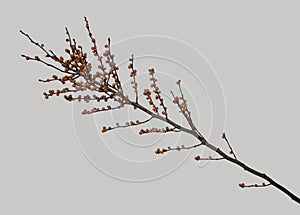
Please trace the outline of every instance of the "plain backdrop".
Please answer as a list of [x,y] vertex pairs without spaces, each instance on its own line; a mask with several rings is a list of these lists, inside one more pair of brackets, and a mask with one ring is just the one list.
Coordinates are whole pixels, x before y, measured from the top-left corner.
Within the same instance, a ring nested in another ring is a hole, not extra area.
[[[177,169],[167,176],[160,179],[142,183],[127,182],[110,177],[93,167],[80,150],[73,127],[71,105],[57,98],[45,103],[41,93],[48,88],[36,81],[50,70],[43,66],[25,62],[20,56],[21,53],[33,54],[38,52],[18,31],[24,29],[39,40],[44,41],[55,50],[64,49],[64,27],[69,26],[80,39],[88,41],[84,34],[83,16],[87,16],[102,41],[109,35],[116,41],[140,35],[158,35],[174,37],[189,44],[206,56],[219,78],[224,90],[227,108],[225,129],[239,158],[254,168],[265,172],[299,196],[300,195],[299,150],[300,104],[299,100],[300,58],[299,1],[155,1],[31,1],[16,1],[10,0],[1,6],[1,115],[0,186],[1,214],[177,214],[219,214],[223,213],[242,214],[274,213],[299,214],[299,206],[282,193],[274,188],[242,190],[236,185],[241,181],[260,184],[261,180],[226,162],[213,162],[200,169],[193,160],[193,154]],[[195,73],[201,77],[201,72]]]

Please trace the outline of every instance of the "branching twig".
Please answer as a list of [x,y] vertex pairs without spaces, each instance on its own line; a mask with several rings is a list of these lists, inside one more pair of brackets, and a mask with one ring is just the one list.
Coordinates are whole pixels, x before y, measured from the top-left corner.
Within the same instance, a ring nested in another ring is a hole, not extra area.
[[111,107],[109,104],[105,109],[105,107],[99,108],[98,107],[94,107],[90,110],[88,110],[84,109],[82,113],[84,115],[89,114],[93,114],[99,112],[111,111],[122,108],[122,106]]
[[[187,102],[184,98],[183,96],[182,98],[183,94],[179,99],[179,97],[174,95],[173,91],[171,91],[171,93],[173,97],[173,103],[175,103],[178,107],[180,111],[178,112],[182,113],[185,118],[193,131],[197,132],[197,130],[195,126],[192,121],[191,117],[190,116],[190,112],[188,110],[187,106]],[[179,88],[181,89],[180,85],[180,81],[181,80],[177,81],[177,83],[179,86]],[[182,103],[180,103],[180,100],[182,100]],[[181,91],[182,94],[182,91],[180,90]]]
[[149,118],[143,121],[136,120],[134,121],[126,122],[125,125],[119,125],[119,122],[118,124],[117,122],[115,127],[111,127],[110,131],[111,130],[119,128],[124,128],[136,126],[147,123],[148,122],[152,120],[154,118],[152,117]]
[[[39,56],[31,57],[25,55],[21,55],[24,59],[39,62],[62,73],[66,73],[70,76],[64,76],[60,78],[55,75],[48,79],[39,81],[47,83],[57,80],[64,84],[69,83],[73,89],[65,88],[58,90],[49,90],[49,92],[44,94],[46,99],[53,95],[59,96],[64,93],[64,98],[69,101],[79,101],[83,100],[86,102],[93,100],[98,102],[112,100],[119,102],[119,106],[113,107],[110,104],[105,107],[95,107],[90,110],[84,110],[82,114],[90,114],[105,111],[110,111],[124,107],[126,105],[133,107],[150,116],[150,118],[144,121],[131,121],[122,126],[110,127],[103,126],[102,131],[105,132],[112,129],[121,128],[143,124],[148,122],[152,119],[157,119],[171,126],[171,127],[160,128],[140,129],[140,134],[155,132],[183,132],[191,135],[197,139],[199,143],[188,147],[182,146],[162,148],[158,148],[154,153],[160,154],[171,151],[189,150],[200,146],[204,146],[217,153],[221,157],[213,158],[214,157],[202,158],[196,155],[195,160],[225,160],[240,167],[246,171],[260,178],[264,179],[267,183],[248,185],[240,182],[239,186],[244,188],[273,186],[284,193],[296,202],[300,204],[300,198],[275,181],[269,176],[250,167],[238,159],[224,133],[223,136],[228,146],[233,157],[224,152],[219,148],[208,142],[206,138],[201,134],[192,121],[191,114],[187,106],[187,102],[181,88],[180,79],[177,83],[181,96],[177,97],[171,92],[173,96],[173,101],[178,107],[180,111],[184,116],[191,128],[186,128],[167,117],[166,108],[160,95],[160,91],[156,85],[156,80],[153,75],[154,69],[148,70],[151,76],[152,86],[157,99],[164,110],[161,116],[158,111],[158,107],[154,103],[149,89],[144,89],[144,94],[152,109],[151,111],[139,103],[136,92],[134,101],[129,98],[123,91],[121,82],[118,75],[118,68],[114,60],[114,55],[111,54],[110,39],[108,39],[108,44],[105,45],[106,51],[101,56],[97,49],[96,40],[91,33],[88,21],[85,16],[86,29],[93,44],[91,49],[95,57],[97,57],[100,63],[98,67],[101,71],[92,72],[92,65],[87,60],[87,54],[82,52],[82,47],[76,43],[75,39],[72,39],[66,27],[67,41],[71,49],[64,49],[69,56],[66,60],[62,57],[58,57],[54,52],[45,50],[44,45],[36,42],[27,34],[20,30],[21,34],[28,38],[31,42],[45,53],[47,58],[52,59],[55,63],[59,63],[63,68],[60,68],[43,60]],[[65,93],[73,93],[87,90],[95,93],[91,98],[89,95],[73,97],[73,94],[67,95]],[[105,71],[107,70],[102,60],[105,56],[106,62],[110,71]],[[132,72],[134,72],[133,65],[133,55],[132,58]],[[136,81],[134,77],[134,85]]]
[[163,108],[162,115],[165,115],[166,119],[168,117],[167,112],[167,108],[164,103],[163,100],[163,98],[161,96],[161,92],[159,88],[156,83],[157,81],[157,80],[154,76],[155,72],[154,68],[152,68],[148,70],[150,77],[151,75],[150,81],[152,82],[151,87],[152,89],[153,87],[153,92],[156,94],[155,99],[159,100],[159,105]]
[[179,129],[174,128],[176,127],[172,128],[169,128],[168,126],[164,128],[153,128],[141,129],[139,132],[140,135],[150,133],[161,133],[174,132],[178,132],[182,131]]
[[211,156],[207,157],[208,158],[203,158],[198,155],[193,158],[197,161],[206,160],[216,160],[214,161],[224,160],[224,158],[223,157],[215,158]]
[[201,143],[197,143],[199,144],[190,145],[192,146],[187,146],[183,145],[175,147],[168,146],[167,148],[158,148],[155,150],[155,154],[161,154],[171,151],[175,151],[188,150],[196,148],[205,145]]
[[267,184],[263,182],[264,183],[258,184],[251,184],[247,185],[243,183],[239,183],[239,187],[244,188],[253,188],[251,187],[257,188],[266,187],[271,185],[271,183],[267,183]]
[[236,160],[237,158],[228,140],[224,132],[222,134],[222,140],[223,138],[226,142],[230,150],[230,152],[229,153],[233,155]]
[[134,78],[132,79],[134,80],[130,83],[134,86],[131,87],[134,89],[135,97],[135,102],[138,103],[138,88],[137,90],[138,83],[136,81],[137,70],[135,69],[134,68],[134,55],[132,54],[130,59],[129,60],[130,64],[129,62],[128,68],[131,69],[130,77]]

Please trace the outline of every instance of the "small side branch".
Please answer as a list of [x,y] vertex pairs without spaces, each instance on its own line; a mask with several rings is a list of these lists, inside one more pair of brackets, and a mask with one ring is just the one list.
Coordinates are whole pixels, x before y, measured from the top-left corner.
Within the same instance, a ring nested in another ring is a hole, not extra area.
[[86,17],[84,17],[85,24],[86,24],[85,26],[88,32],[88,34],[93,44],[93,46],[91,48],[92,51],[94,56],[99,57],[98,50],[96,42],[96,39],[94,38],[90,29],[89,23]]
[[55,69],[60,72],[72,75],[76,75],[75,74],[65,71],[51,64],[46,62],[46,61],[40,59],[38,56],[32,57],[22,54],[21,57],[25,58],[26,60],[30,60],[39,62],[47,66]]
[[103,126],[102,128],[102,132],[104,133],[111,130],[119,128],[126,128],[128,127],[140,125],[148,122],[154,118],[152,117],[149,118],[149,119],[142,121],[137,120],[134,122],[135,121],[126,122],[125,125],[119,125],[119,122],[118,124],[117,122],[115,127],[107,126]]
[[164,103],[163,100],[163,98],[161,96],[161,92],[159,88],[156,83],[157,81],[157,80],[154,76],[155,72],[154,68],[150,68],[148,71],[150,76],[151,76],[150,81],[152,82],[150,86],[151,86],[152,89],[153,87],[153,91],[156,95],[155,94],[155,99],[159,101],[159,105],[163,108],[163,111],[160,113],[163,115],[167,118],[168,118],[167,112],[167,108]]
[[175,83],[178,85],[180,91],[181,97],[175,96],[173,92],[171,90],[171,93],[173,97],[173,103],[175,103],[178,107],[180,111],[178,112],[182,113],[185,118],[190,126],[192,130],[200,135],[200,133],[196,128],[193,122],[191,117],[191,113],[188,108],[187,105],[187,100],[184,98],[183,93],[181,87],[181,80],[179,80]]
[[39,47],[44,53],[45,51],[46,57],[50,57],[50,55],[46,49],[45,50],[44,45],[42,42],[41,44],[35,41],[26,33],[21,30],[20,29],[20,33],[29,39],[31,43],[32,43],[38,47]]
[[215,158],[211,156],[203,158],[199,156],[201,155],[198,155],[193,158],[197,161],[206,160],[214,160],[217,161],[225,159],[222,157]]
[[132,79],[134,80],[130,83],[134,86],[131,87],[134,89],[135,97],[135,102],[138,103],[138,88],[137,90],[138,83],[136,81],[136,77],[137,71],[138,70],[134,69],[134,56],[132,53],[131,58],[129,58],[129,62],[130,62],[128,66],[128,69],[131,69],[130,77],[134,78]]
[[108,38],[108,47],[107,58],[107,62],[109,65],[111,69],[116,86],[121,94],[125,93],[123,91],[121,82],[119,78],[117,70],[119,70],[119,67],[117,67],[115,62],[114,60],[115,56],[116,55],[112,54],[111,49],[111,41],[109,37]]
[[180,145],[182,146],[173,147],[169,146],[166,148],[158,148],[155,150],[155,154],[163,154],[170,151],[175,151],[188,150],[196,148],[201,146],[205,144],[201,143],[198,143],[200,144],[195,144],[190,146]]
[[176,127],[170,128],[167,126],[164,128],[153,128],[155,127],[145,129],[141,129],[139,132],[140,135],[144,134],[153,133],[162,133],[175,132],[179,132],[182,130],[178,129],[174,128]]
[[258,184],[251,184],[247,185],[244,183],[239,183],[239,187],[244,188],[259,188],[266,187],[271,185],[271,183],[267,183],[267,184],[263,182],[264,183]]
[[82,115],[91,114],[97,113],[98,112],[113,111],[113,110],[122,108],[122,106],[111,107],[110,105],[107,105],[107,107],[97,108],[99,107],[93,107],[92,109],[88,110],[84,109],[82,113]]
[[158,108],[154,103],[151,95],[151,91],[148,89],[144,89],[143,95],[147,98],[146,99],[151,107],[152,107],[152,111],[155,112],[151,114],[159,115]]
[[230,152],[229,153],[233,155],[236,160],[237,158],[230,144],[230,143],[227,138],[224,132],[222,134],[222,140],[223,138],[226,142],[230,150]]

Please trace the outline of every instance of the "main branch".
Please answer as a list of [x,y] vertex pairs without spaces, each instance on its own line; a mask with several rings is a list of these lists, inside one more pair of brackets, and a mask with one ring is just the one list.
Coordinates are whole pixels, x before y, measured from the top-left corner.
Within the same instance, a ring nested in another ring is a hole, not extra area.
[[[171,132],[183,132],[196,137],[197,143],[191,146],[178,146],[174,148],[170,147],[160,149],[156,149],[155,154],[161,154],[173,151],[188,150],[204,146],[217,153],[218,157],[201,158],[199,155],[194,158],[198,161],[205,160],[225,160],[244,169],[246,171],[258,177],[267,181],[268,183],[263,182],[262,184],[246,185],[240,182],[239,187],[260,187],[273,186],[288,196],[300,205],[300,198],[265,174],[250,167],[238,159],[224,133],[222,137],[226,142],[230,150],[229,155],[219,148],[208,142],[207,140],[196,127],[191,117],[191,113],[188,108],[187,101],[184,97],[180,79],[175,83],[179,86],[180,97],[176,96],[172,91],[173,98],[173,102],[177,107],[188,123],[190,127],[185,127],[172,120],[169,115],[160,90],[157,84],[157,80],[154,75],[155,71],[153,67],[148,70],[150,77],[151,85],[150,89],[144,89],[143,94],[149,105],[150,109],[140,103],[138,97],[137,71],[135,67],[133,54],[129,60],[128,69],[132,69],[130,75],[133,79],[131,83],[135,93],[135,97],[132,101],[123,90],[121,81],[118,75],[119,68],[115,61],[115,56],[112,52],[109,37],[108,42],[104,47],[105,49],[101,56],[98,50],[96,40],[91,31],[88,20],[85,18],[85,26],[92,44],[91,51],[98,61],[98,71],[93,72],[91,63],[87,59],[87,53],[84,52],[82,46],[78,45],[74,38],[72,39],[66,27],[66,41],[69,47],[65,49],[66,57],[56,55],[53,51],[46,49],[44,44],[34,41],[29,35],[22,31],[19,32],[26,37],[45,54],[44,58],[53,61],[56,65],[47,62],[38,56],[31,57],[27,55],[20,55],[27,60],[38,62],[63,74],[63,76],[52,75],[52,77],[44,80],[40,79],[41,83],[55,82],[59,82],[63,85],[67,83],[71,84],[72,89],[65,87],[61,89],[51,89],[47,92],[43,92],[46,100],[53,96],[63,95],[66,100],[72,102],[78,102],[83,101],[87,103],[93,101],[98,103],[111,101],[119,104],[113,107],[110,105],[93,107],[92,109],[83,111],[82,114],[92,114],[105,111],[113,111],[118,109],[122,109],[125,105],[130,106],[141,111],[151,117],[143,121],[138,120],[127,122],[123,125],[116,123],[115,127],[107,126],[103,126],[102,132],[106,132],[114,129],[127,127],[144,125],[153,119],[157,119],[172,126],[173,127],[141,129],[139,133],[141,135],[153,132],[160,132],[164,133]],[[72,94],[82,92],[83,91],[90,91],[93,95],[78,95],[74,98]]]

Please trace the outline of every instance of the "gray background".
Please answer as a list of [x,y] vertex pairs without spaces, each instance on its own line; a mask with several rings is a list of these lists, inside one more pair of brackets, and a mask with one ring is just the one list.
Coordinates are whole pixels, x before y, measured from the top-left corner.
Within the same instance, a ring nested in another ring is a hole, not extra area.
[[64,43],[64,26],[69,26],[73,34],[80,36],[81,41],[88,41],[84,33],[82,16],[88,16],[93,27],[102,40],[110,34],[115,42],[135,35],[154,34],[170,36],[183,40],[202,52],[213,66],[221,80],[226,95],[227,111],[226,131],[238,156],[249,165],[265,172],[294,192],[299,195],[299,123],[300,119],[299,82],[300,33],[299,28],[299,3],[295,1],[205,1],[190,2],[185,0],[181,3],[153,1],[149,2],[133,1],[110,2],[106,1],[84,1],[80,2],[68,1],[50,1],[44,2],[27,0],[23,2],[10,1],[1,7],[1,61],[2,65],[1,145],[0,156],[1,180],[1,214],[114,214],[118,213],[143,214],[166,213],[181,214],[204,213],[219,214],[217,213],[248,214],[267,212],[298,214],[299,206],[278,191],[272,188],[262,189],[242,190],[237,187],[238,182],[260,182],[260,180],[225,162],[211,163],[204,168],[198,168],[190,157],[182,166],[170,175],[159,180],[143,183],[132,183],[120,181],[107,176],[94,168],[81,153],[73,130],[71,105],[57,98],[45,103],[41,94],[47,87],[37,82],[49,69],[37,64],[29,64],[20,59],[20,53],[34,54],[38,51],[18,33],[18,29],[23,29],[55,50],[60,50]]

